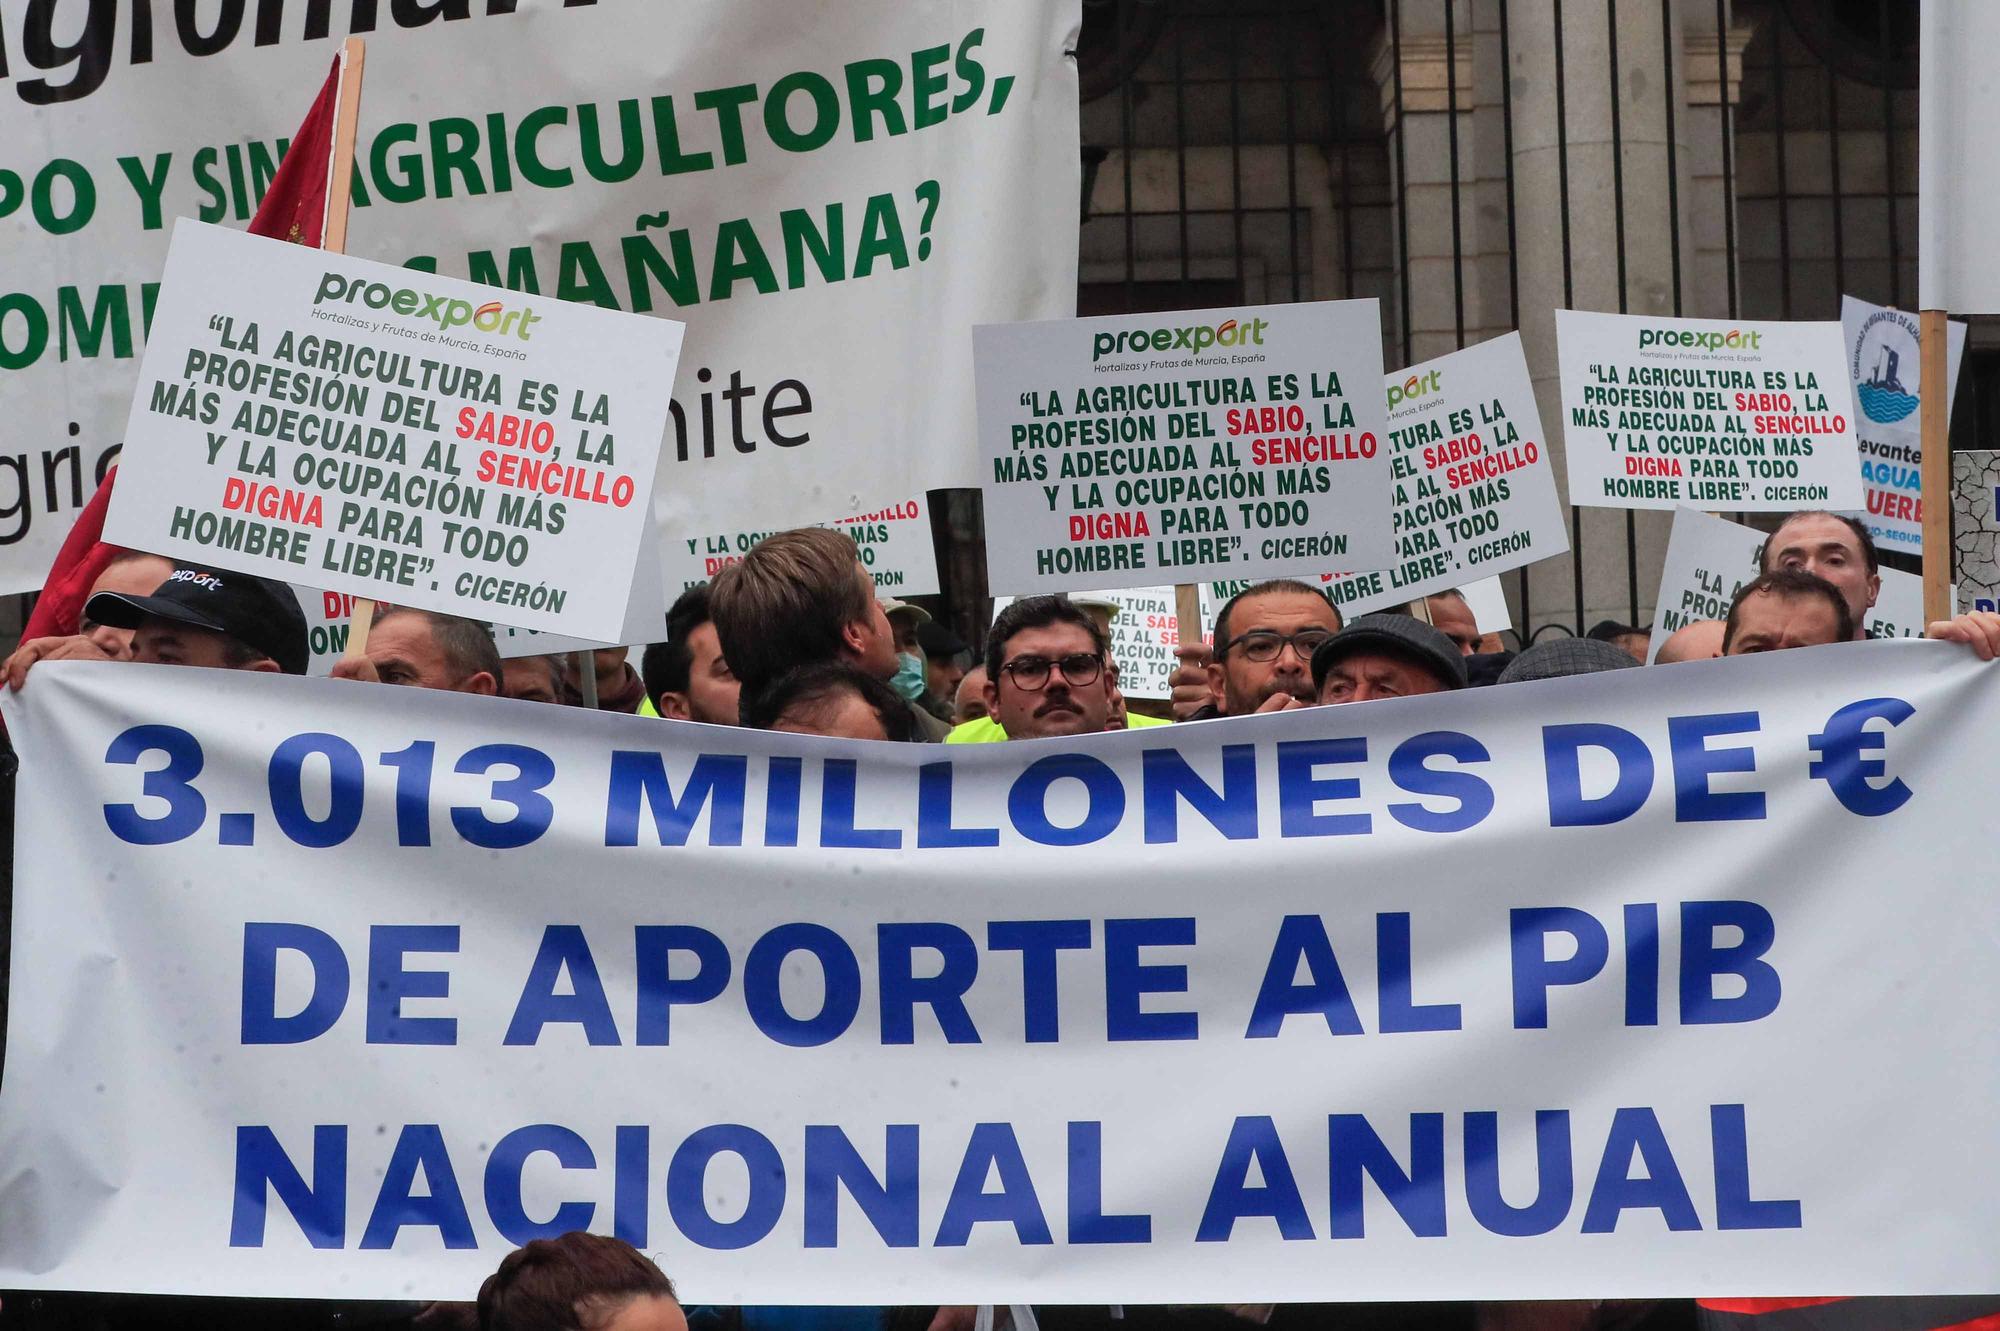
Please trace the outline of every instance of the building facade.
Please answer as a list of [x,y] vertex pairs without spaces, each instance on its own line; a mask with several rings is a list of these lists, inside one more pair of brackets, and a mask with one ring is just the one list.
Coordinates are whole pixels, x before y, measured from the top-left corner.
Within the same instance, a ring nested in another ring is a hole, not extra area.
[[[1083,165],[1079,314],[1372,296],[1382,304],[1385,365],[1394,369],[1518,328],[1523,336],[1560,485],[1564,481],[1553,316],[1556,307],[1711,318],[1838,319],[1842,292],[1887,305],[1915,302],[1917,5],[1888,0],[1087,0],[1080,47]],[[1670,515],[1572,508],[1572,553],[1505,577],[1518,625],[1650,621]],[[1976,328],[1955,416],[1955,441],[1971,447],[2000,396],[1979,386],[1990,378]]]

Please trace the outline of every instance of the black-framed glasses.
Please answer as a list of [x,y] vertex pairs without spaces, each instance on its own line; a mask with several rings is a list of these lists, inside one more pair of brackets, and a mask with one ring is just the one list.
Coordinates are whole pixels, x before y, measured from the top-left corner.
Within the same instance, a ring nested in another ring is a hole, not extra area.
[[1103,670],[1103,658],[1096,653],[1074,653],[1055,660],[1032,656],[1021,657],[1003,664],[1002,670],[1019,689],[1031,692],[1046,688],[1052,670],[1059,670],[1069,686],[1086,686],[1096,681]]
[[1266,630],[1253,630],[1230,639],[1217,654],[1218,659],[1239,648],[1245,658],[1255,663],[1267,663],[1276,659],[1288,643],[1301,661],[1309,663],[1314,651],[1334,634],[1330,630],[1315,627],[1300,630],[1288,635]]

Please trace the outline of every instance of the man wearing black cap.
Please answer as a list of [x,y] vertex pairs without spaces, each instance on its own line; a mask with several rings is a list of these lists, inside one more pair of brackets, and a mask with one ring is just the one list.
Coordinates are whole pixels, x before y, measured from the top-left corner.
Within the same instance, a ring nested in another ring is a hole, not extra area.
[[1614,620],[1606,619],[1593,626],[1586,636],[1589,640],[1605,642],[1628,654],[1639,664],[1645,665],[1650,651],[1650,629],[1632,626]]
[[917,625],[917,639],[925,660],[926,691],[920,704],[942,719],[951,720],[956,695],[967,671],[970,647],[945,625],[931,621]]
[[1360,617],[1315,649],[1311,667],[1321,706],[1464,689],[1468,685],[1464,657],[1452,640],[1436,629],[1407,616],[1377,613]]
[[[304,675],[309,659],[307,625],[296,595],[283,583],[249,576],[179,567],[149,596],[100,591],[85,604],[85,617],[98,624],[134,630],[132,659],[139,663],[183,665]],[[36,649],[55,639],[26,643],[6,664],[7,683],[17,690],[23,688],[29,667],[47,654]]]

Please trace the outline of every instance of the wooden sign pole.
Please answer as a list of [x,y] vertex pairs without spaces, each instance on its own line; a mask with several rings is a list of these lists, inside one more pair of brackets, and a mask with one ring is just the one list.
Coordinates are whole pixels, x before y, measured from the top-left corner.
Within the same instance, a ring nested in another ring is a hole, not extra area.
[[1948,391],[1947,374],[1947,322],[1944,310],[1920,311],[1920,413],[1923,600],[1926,623],[1951,618],[1950,587],[1952,578],[1951,501],[1951,466],[1947,422]]
[[1175,590],[1176,598],[1177,630],[1180,648],[1200,645],[1204,636],[1201,620],[1198,584],[1178,584]]
[[[362,38],[349,36],[343,45],[339,86],[333,126],[333,148],[321,248],[329,253],[344,254],[346,250],[353,168],[358,128],[358,113],[365,59],[365,44]],[[376,607],[372,598],[355,597],[344,655],[348,659],[364,657]]]

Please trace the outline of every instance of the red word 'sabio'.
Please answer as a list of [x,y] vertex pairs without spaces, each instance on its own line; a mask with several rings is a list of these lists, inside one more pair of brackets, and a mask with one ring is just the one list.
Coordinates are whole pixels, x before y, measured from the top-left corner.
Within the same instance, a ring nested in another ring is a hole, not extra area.
[[504,447],[517,447],[545,453],[554,445],[554,428],[550,422],[529,417],[521,417],[466,407],[459,410],[456,437]]

